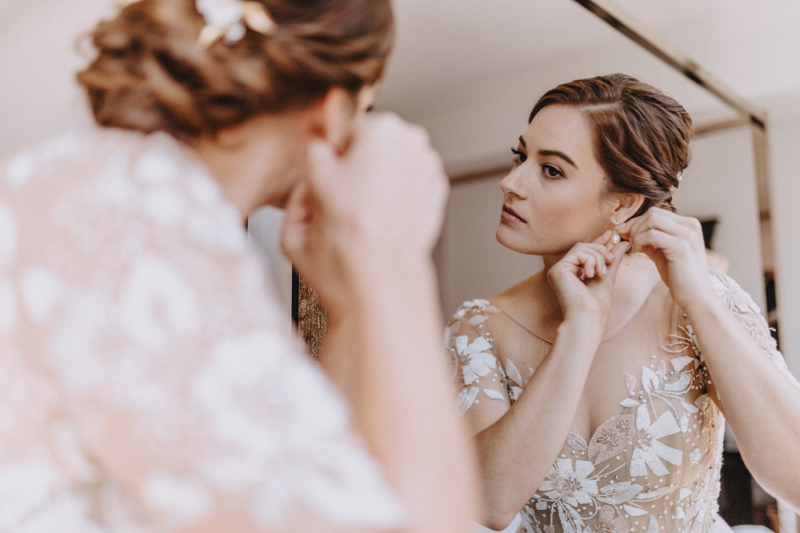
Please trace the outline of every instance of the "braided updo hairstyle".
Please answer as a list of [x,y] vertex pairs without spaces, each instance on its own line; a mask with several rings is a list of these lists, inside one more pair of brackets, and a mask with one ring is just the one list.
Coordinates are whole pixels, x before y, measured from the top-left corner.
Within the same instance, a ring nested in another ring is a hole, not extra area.
[[303,108],[323,97],[331,87],[342,87],[355,95],[362,87],[375,83],[381,76],[393,42],[393,16],[389,0],[259,0],[277,24],[275,31],[267,36],[249,29],[240,41],[229,43],[219,40],[206,49],[197,42],[205,23],[192,0],[141,0],[123,8],[115,18],[100,23],[90,35],[98,57],[76,77],[87,92],[96,121],[103,126],[124,128],[145,132],[164,131],[178,137],[193,137],[214,133],[260,114]]
[[581,110],[593,129],[596,157],[605,173],[605,192],[632,192],[642,194],[646,200],[635,216],[639,216],[653,206],[675,211],[672,201],[672,191],[679,186],[679,174],[688,166],[690,159],[689,143],[692,133],[692,121],[685,109],[676,101],[652,86],[624,74],[613,74],[605,76],[577,80],[560,85],[544,94],[535,105],[529,117],[529,124],[540,110],[550,105],[565,105]]

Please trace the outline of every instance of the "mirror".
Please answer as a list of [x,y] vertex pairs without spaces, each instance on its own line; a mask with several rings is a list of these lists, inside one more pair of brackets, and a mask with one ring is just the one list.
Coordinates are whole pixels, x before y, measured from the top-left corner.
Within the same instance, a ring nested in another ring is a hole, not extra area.
[[[720,264],[754,299],[774,328],[778,323],[793,324],[800,316],[796,284],[791,278],[795,256],[792,234],[800,225],[794,204],[800,195],[796,169],[800,168],[800,62],[792,50],[800,49],[800,41],[795,30],[800,10],[776,1],[756,9],[742,3],[666,4],[651,0],[622,0],[617,4],[652,31],[638,35],[653,38],[647,50],[630,39],[632,31],[622,32],[596,15],[601,11],[592,0],[508,1],[465,6],[452,0],[435,2],[397,1],[398,42],[377,107],[392,110],[427,127],[451,175],[452,189],[445,227],[437,253],[443,318],[447,320],[463,301],[496,295],[542,268],[541,258],[518,254],[501,246],[495,239],[502,201],[499,183],[511,167],[511,148],[525,128],[528,114],[541,93],[565,81],[621,71],[654,85],[679,101],[691,113],[697,134],[692,143],[693,160],[673,201],[681,214],[716,223],[711,245]],[[797,528],[792,513],[782,508],[783,519],[778,521],[775,502],[765,503],[762,492],[750,493],[748,475],[734,472],[742,466],[731,438],[721,504],[732,523],[758,523],[791,531]],[[800,375],[800,335],[785,326],[780,335],[781,347],[791,369]],[[769,117],[764,130],[732,108],[732,102]],[[743,479],[748,497],[736,501],[736,479]],[[684,69],[706,84],[702,86],[683,74]],[[689,57],[707,69],[703,72]]]

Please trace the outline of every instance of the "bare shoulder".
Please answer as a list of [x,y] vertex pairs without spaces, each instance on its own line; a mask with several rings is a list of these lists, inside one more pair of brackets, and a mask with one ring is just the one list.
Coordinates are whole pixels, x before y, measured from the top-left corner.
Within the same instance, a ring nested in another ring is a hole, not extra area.
[[539,288],[544,278],[542,270],[514,285],[503,292],[495,296],[488,299],[493,305],[507,312],[513,312],[528,308],[532,305],[536,305],[537,296],[540,292]]

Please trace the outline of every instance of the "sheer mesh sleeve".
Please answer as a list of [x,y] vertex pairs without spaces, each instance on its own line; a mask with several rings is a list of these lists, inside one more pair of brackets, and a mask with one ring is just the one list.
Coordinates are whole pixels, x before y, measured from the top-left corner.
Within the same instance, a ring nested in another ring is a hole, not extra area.
[[734,280],[718,269],[712,269],[710,276],[713,285],[718,296],[753,338],[768,357],[791,381],[800,386],[796,379],[790,372],[783,356],[777,348],[777,343],[770,333],[769,327],[758,306],[747,292],[742,289]]
[[[480,411],[480,404],[489,404],[500,401],[504,405],[510,405],[510,397],[509,380],[496,352],[493,339],[488,324],[490,314],[500,312],[486,300],[472,300],[464,303],[453,316],[445,330],[445,345],[451,361],[454,383],[458,397],[458,405],[462,415],[469,410]],[[511,383],[515,388],[514,393],[518,394],[517,389],[521,392],[521,384]]]
[[256,257],[246,252],[244,234],[237,211],[224,201],[215,182],[170,139],[158,135],[143,140],[125,135],[91,143],[71,136],[16,158],[0,181],[0,292],[0,472],[0,528],[17,531],[107,532],[352,530],[394,528],[403,522],[403,511],[385,481],[379,466],[352,431],[344,401],[311,360],[300,353],[279,324],[290,319],[281,313]]

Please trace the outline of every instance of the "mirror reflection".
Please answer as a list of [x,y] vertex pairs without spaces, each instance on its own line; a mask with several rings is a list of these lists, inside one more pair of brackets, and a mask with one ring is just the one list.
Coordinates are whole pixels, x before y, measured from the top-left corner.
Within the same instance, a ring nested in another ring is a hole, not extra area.
[[[687,291],[695,298],[710,287],[748,302],[740,321],[759,324],[754,342],[771,353],[780,374],[785,360],[796,369],[793,332],[781,329],[782,356],[771,349],[778,325],[777,300],[783,317],[793,316],[790,279],[775,292],[775,271],[792,262],[791,245],[772,254],[771,243],[790,236],[787,197],[776,193],[770,206],[760,205],[754,135],[746,120],[725,129],[708,126],[738,119],[728,106],[573,2],[509,3],[508,13],[460,12],[437,30],[437,47],[426,46],[421,33],[438,12],[409,2],[399,6],[400,26],[419,40],[399,48],[380,103],[402,111],[428,127],[449,168],[453,185],[444,232],[437,253],[443,316],[449,325],[446,335],[454,360],[460,404],[482,458],[487,514],[483,523],[495,530],[574,531],[628,527],[658,530],[705,528],[698,516],[711,514],[711,507],[700,508],[698,494],[713,494],[721,471],[717,449],[724,405],[716,396],[712,369],[688,366],[703,344],[693,319],[675,299],[680,290],[664,282],[657,266],[659,256],[642,244],[621,258],[621,273],[614,286],[615,300],[594,351],[556,371],[558,356],[577,348],[557,344],[557,339],[585,337],[559,332],[566,322],[563,294],[551,271],[573,251],[579,279],[588,275],[573,244],[593,241],[640,211],[636,203],[615,195],[614,180],[647,174],[658,193],[653,202],[679,214],[668,217],[694,245],[694,256],[674,260],[688,269],[721,268],[713,277]],[[799,131],[797,70],[776,69],[756,83],[747,73],[789,53],[775,41],[754,43],[752,34],[734,29],[751,24],[792,29],[765,12],[734,10],[723,17],[710,7],[687,6],[681,16],[654,3],[621,2],[622,6],[713,72],[771,116],[772,191],[796,191],[793,141]],[[759,426],[769,435],[760,444],[773,448],[781,434],[759,425],[753,412],[737,429],[735,419],[726,426],[720,512],[731,525],[758,524],[779,530],[778,505],[750,478],[734,433],[747,445]],[[630,88],[615,99],[591,102],[593,90],[577,90],[584,99],[548,105],[525,125],[540,95],[564,82],[620,71],[646,83],[659,97]],[[641,218],[621,231],[623,240],[645,241],[643,224],[658,224]],[[626,108],[636,117],[607,119],[632,129],[625,134],[595,117]],[[706,351],[724,350],[718,329],[706,333]],[[499,42],[471,41],[470,31],[503,34]],[[755,477],[779,495],[781,482],[759,471]],[[589,268],[597,271],[602,259],[585,250]],[[696,32],[689,32],[681,20],[691,20]],[[540,460],[544,449],[558,460]],[[784,518],[783,530],[794,528],[792,520]],[[610,161],[619,153],[630,162]]]

